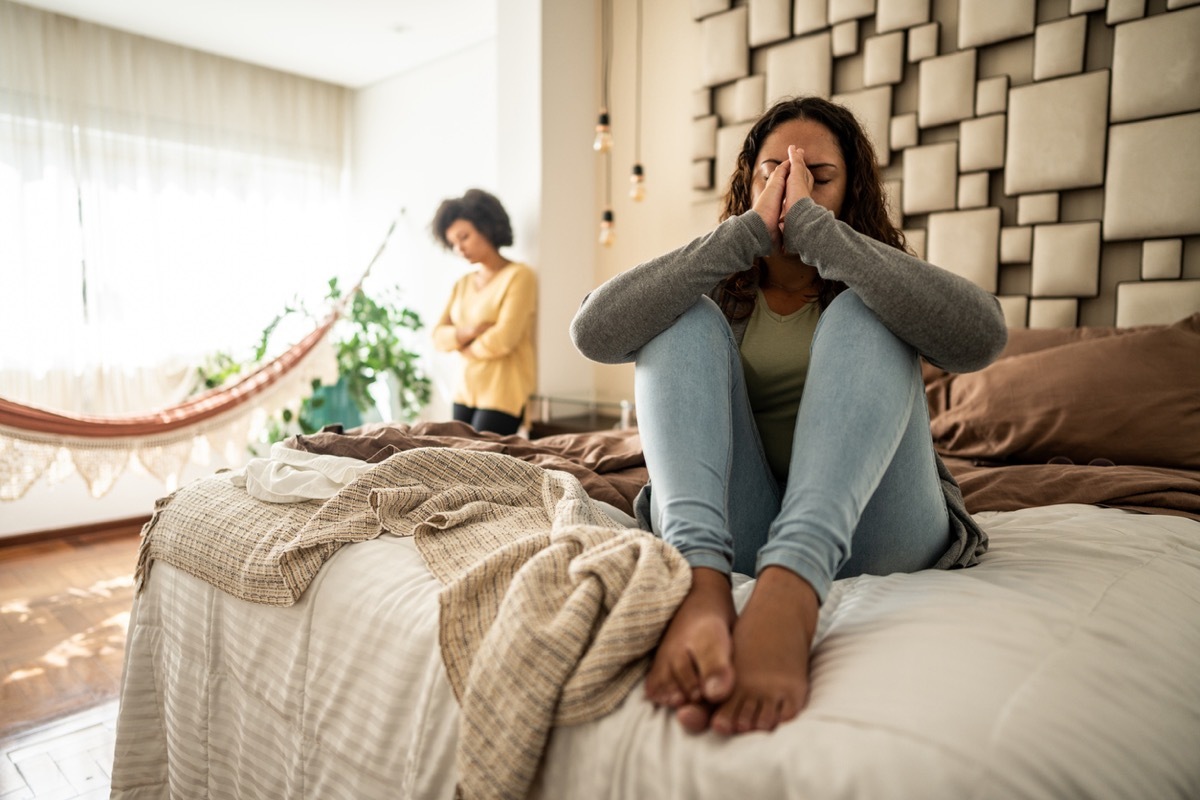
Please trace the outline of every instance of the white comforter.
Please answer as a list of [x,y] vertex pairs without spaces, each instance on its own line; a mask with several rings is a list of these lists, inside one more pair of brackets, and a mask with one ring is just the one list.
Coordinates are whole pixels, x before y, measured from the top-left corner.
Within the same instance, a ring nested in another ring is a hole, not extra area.
[[[1199,797],[1200,793],[1200,522],[1077,505],[978,515],[991,538],[991,550],[975,569],[839,580],[823,608],[814,648],[810,702],[801,716],[770,734],[692,736],[635,692],[603,720],[553,732],[534,795],[543,798],[897,798]],[[437,642],[437,584],[410,541],[386,535],[338,550],[294,607],[265,607],[237,600],[163,563],[156,564],[132,614],[113,775],[113,798],[453,798],[457,708],[444,674]]]

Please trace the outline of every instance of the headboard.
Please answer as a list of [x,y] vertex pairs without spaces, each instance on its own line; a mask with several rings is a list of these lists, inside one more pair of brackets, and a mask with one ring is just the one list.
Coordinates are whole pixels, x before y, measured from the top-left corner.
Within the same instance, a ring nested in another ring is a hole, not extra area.
[[1173,322],[1200,309],[1200,0],[765,0],[692,0],[692,12],[701,33],[702,65],[693,104],[693,193],[698,202],[712,201],[723,192],[745,132],[771,101],[785,95],[814,94],[830,98],[855,110],[876,145],[894,219],[919,255],[964,275],[999,296],[1010,327],[1127,326]]

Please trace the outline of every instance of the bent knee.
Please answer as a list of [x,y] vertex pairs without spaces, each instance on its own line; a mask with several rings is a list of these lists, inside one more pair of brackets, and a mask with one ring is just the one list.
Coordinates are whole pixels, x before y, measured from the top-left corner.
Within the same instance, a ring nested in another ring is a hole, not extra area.
[[729,323],[716,304],[708,296],[703,296],[667,328],[644,345],[639,352],[637,357],[639,361],[648,356],[652,356],[661,349],[666,348],[674,350],[681,346],[710,349],[725,346],[736,346]]

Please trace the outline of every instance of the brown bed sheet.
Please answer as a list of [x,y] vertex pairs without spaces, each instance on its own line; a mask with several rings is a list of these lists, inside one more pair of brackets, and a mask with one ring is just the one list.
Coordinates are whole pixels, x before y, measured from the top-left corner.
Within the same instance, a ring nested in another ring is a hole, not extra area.
[[564,434],[535,439],[478,432],[462,422],[422,422],[411,425],[375,423],[341,432],[335,425],[315,434],[294,436],[283,442],[288,447],[314,453],[351,457],[375,463],[396,453],[422,447],[444,447],[502,453],[544,468],[567,472],[578,479],[590,497],[610,504],[628,514],[633,515],[633,500],[648,478],[637,429]]
[[1119,508],[1140,512],[1181,516],[1200,521],[1200,471],[1140,466],[1090,466],[1066,464],[988,464],[966,459],[943,456],[943,461],[959,483],[969,512],[1018,510],[1022,508],[1063,503],[1077,503]]
[[[580,480],[589,495],[631,514],[633,501],[648,477],[637,429],[564,434],[536,439],[477,432],[467,424],[456,422],[427,422],[413,424],[371,424],[344,432],[331,429],[312,435],[291,437],[285,445],[310,452],[353,457],[374,463],[395,453],[421,447],[449,447],[502,453],[542,467],[566,471]],[[1063,503],[1080,503],[1186,517],[1200,521],[1200,471],[1140,466],[1089,466],[1065,464],[997,464],[946,456],[942,458],[961,486],[968,512],[1005,511]]]

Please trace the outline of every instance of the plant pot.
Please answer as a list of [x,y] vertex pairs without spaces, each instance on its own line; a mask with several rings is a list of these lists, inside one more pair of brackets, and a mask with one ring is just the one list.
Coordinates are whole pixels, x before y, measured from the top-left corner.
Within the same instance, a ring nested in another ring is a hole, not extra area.
[[329,386],[323,385],[314,389],[312,396],[306,401],[301,413],[303,429],[317,431],[330,424],[340,424],[347,429],[363,425],[363,418],[348,389],[345,379],[341,378],[337,383]]

